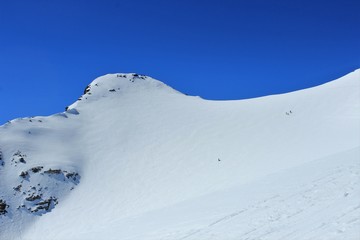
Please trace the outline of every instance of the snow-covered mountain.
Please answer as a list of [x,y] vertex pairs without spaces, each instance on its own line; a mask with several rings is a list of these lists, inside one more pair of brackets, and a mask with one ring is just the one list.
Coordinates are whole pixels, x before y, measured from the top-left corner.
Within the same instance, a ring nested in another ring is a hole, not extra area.
[[0,239],[62,240],[67,239],[177,240],[284,239],[360,239],[360,69],[341,78],[320,86],[291,93],[237,101],[212,101],[185,95],[150,77],[136,74],[109,74],[95,79],[85,90],[83,95],[63,112],[51,116],[16,119],[0,127]]

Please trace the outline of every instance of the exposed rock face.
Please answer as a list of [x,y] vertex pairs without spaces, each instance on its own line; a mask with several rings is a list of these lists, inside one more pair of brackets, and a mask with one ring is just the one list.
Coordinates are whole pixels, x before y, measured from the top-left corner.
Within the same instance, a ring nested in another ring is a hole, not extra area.
[[44,171],[44,173],[49,174],[58,174],[62,173],[61,169],[54,169],[54,170],[50,168],[49,170]]
[[34,201],[38,199],[41,199],[41,196],[39,195],[34,195],[34,194],[24,199],[27,201]]
[[[0,167],[2,167],[4,171],[13,172],[19,174],[18,182],[12,186],[12,200],[10,205],[5,200],[0,198],[0,215],[5,215],[11,212],[10,216],[16,211],[20,211],[26,214],[42,215],[52,210],[59,202],[63,194],[74,189],[76,185],[80,182],[80,176],[77,172],[66,170],[50,168],[41,165],[29,166],[32,162],[32,159],[18,149],[16,152],[8,154],[9,159],[4,159],[3,152],[0,151]],[[9,195],[4,198],[8,199]],[[11,164],[6,165],[7,162]]]
[[58,204],[57,198],[51,197],[47,199],[46,199],[35,204],[35,207],[31,209],[31,212],[37,212],[41,211],[45,212],[49,211],[50,208],[53,207]]
[[85,89],[83,93],[84,94],[86,94],[90,92],[91,87],[89,84]]
[[37,173],[41,171],[43,168],[42,166],[36,166],[38,167],[34,167],[30,169],[33,173]]
[[0,215],[5,215],[7,213],[7,209],[9,206],[7,205],[5,200],[1,199],[0,200]]
[[0,167],[3,166],[4,166],[4,164],[2,152],[0,148]]
[[14,153],[13,156],[12,161],[11,159],[12,164],[16,165],[15,166],[19,163],[21,163],[26,164],[26,160],[25,159],[27,156],[20,151],[18,151]]
[[19,176],[25,179],[29,176],[28,172],[26,171],[22,171]]

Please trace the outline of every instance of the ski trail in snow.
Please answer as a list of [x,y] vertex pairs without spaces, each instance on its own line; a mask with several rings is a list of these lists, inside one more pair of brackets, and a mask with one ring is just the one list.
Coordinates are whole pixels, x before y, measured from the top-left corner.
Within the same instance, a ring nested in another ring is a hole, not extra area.
[[[351,165],[336,168],[331,171],[300,186],[294,186],[294,191],[287,194],[276,195],[258,202],[245,208],[227,215],[216,220],[204,227],[189,233],[178,239],[223,239],[231,239],[237,235],[237,239],[250,239],[254,240],[267,239],[316,239],[319,237],[318,232],[322,232],[327,231],[330,235],[322,239],[336,239],[338,234],[340,234],[348,229],[359,227],[360,217],[360,204],[355,205],[344,212],[331,212],[332,207],[339,202],[352,198],[352,202],[359,197],[360,190],[359,183],[360,175],[358,166]],[[322,222],[312,221],[311,218],[316,218],[314,215],[318,214],[328,212],[329,218]],[[308,221],[313,222],[312,227],[302,226],[302,221],[308,218],[305,216],[309,216]],[[232,234],[225,229],[238,229],[238,232]],[[298,231],[301,227],[306,228],[306,231]],[[290,226],[289,230],[284,226]]]

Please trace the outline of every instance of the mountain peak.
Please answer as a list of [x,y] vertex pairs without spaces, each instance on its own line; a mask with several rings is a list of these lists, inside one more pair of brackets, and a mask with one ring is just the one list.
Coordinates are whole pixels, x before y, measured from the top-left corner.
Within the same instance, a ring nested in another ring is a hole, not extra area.
[[175,90],[162,82],[148,76],[135,73],[115,73],[113,74],[107,74],[99,77],[94,80],[85,88],[82,96],[74,103],[68,107],[65,107],[67,111],[76,107],[80,103],[92,101],[97,100],[104,97],[117,95],[132,94],[137,93],[152,92],[160,90],[166,91],[170,93],[180,93]]
[[101,76],[97,78],[85,89],[84,94],[91,92],[92,88],[99,87],[104,90],[104,89],[109,88],[108,91],[113,90],[132,90],[136,89],[162,88],[167,86],[163,83],[148,76],[143,75],[135,73],[116,73],[114,74],[108,74]]

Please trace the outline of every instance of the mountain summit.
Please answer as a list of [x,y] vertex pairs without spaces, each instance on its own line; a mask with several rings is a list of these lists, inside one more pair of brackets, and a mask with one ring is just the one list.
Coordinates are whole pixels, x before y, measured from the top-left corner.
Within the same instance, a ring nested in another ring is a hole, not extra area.
[[360,197],[360,71],[358,70],[339,79],[317,87],[289,93],[239,101],[212,101],[184,95],[157,80],[138,74],[109,74],[96,79],[86,87],[83,95],[63,112],[51,116],[16,119],[0,127],[0,239],[87,239],[141,239],[145,240],[172,239],[332,239],[359,239],[360,213],[359,201]]
[[81,105],[80,101],[87,102],[95,100],[112,95],[119,96],[119,94],[132,94],[136,93],[141,94],[145,91],[155,91],[162,90],[168,93],[173,93],[178,92],[173,89],[162,82],[159,81],[148,76],[132,73],[127,74],[123,73],[119,73],[115,74],[108,74],[97,78],[90,84],[86,87],[82,96],[73,105],[69,106],[69,110],[75,107],[79,104]]

